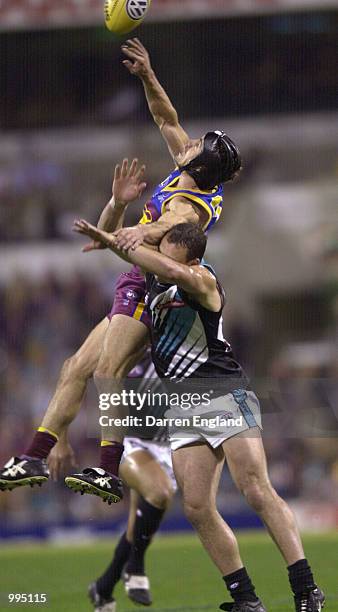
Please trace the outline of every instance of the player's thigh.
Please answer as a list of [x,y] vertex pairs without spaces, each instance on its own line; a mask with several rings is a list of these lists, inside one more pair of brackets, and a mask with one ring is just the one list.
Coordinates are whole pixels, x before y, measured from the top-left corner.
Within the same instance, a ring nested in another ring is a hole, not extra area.
[[174,492],[172,483],[170,478],[165,470],[151,453],[146,450],[140,449],[128,455],[121,465],[119,473],[120,476],[128,486],[149,502],[157,506],[163,507],[167,506]]
[[82,373],[87,376],[92,376],[98,364],[104,343],[105,336],[109,327],[109,320],[106,316],[89,334],[81,346],[77,351],[68,361],[69,368],[72,370],[75,375],[78,373]]
[[189,445],[176,450],[172,454],[174,471],[177,482],[182,492],[183,496],[184,502],[197,506],[203,504],[203,500],[209,503],[215,503],[219,481],[224,463],[224,453],[222,447],[213,450],[207,443]]
[[123,377],[134,367],[141,357],[145,347],[149,341],[149,332],[147,327],[141,322],[131,317],[120,314],[116,314],[112,318],[104,338],[102,350],[96,372],[96,376],[112,376]]
[[252,484],[265,484],[269,483],[269,479],[265,452],[260,432],[258,428],[253,428],[234,437],[224,442],[223,447],[229,470],[234,481],[237,487],[242,491]]

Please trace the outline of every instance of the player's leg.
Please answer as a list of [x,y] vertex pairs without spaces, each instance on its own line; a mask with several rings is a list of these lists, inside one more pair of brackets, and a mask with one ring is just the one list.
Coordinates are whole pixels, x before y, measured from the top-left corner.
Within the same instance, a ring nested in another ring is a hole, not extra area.
[[236,485],[245,497],[248,503],[262,519],[276,543],[288,565],[292,564],[304,557],[304,553],[299,533],[294,516],[287,504],[278,496],[269,479],[265,454],[261,438],[257,428],[238,435],[224,442],[223,446],[231,475]]
[[[238,606],[236,610],[246,612],[252,611],[265,612],[265,609],[257,597],[253,586],[241,559],[237,541],[233,532],[218,513],[216,505],[216,496],[224,460],[224,453],[222,447],[213,450],[207,443],[182,447],[173,452],[173,462],[176,479],[182,491],[185,514],[196,530],[204,547],[213,561],[220,571],[230,593]],[[224,609],[232,609],[231,604],[224,604]]]
[[[0,488],[5,489],[11,489],[17,486],[28,484],[42,483],[49,477],[44,461],[55,444],[58,438],[78,414],[86,388],[88,380],[93,374],[98,363],[104,337],[109,325],[109,321],[106,317],[94,328],[80,348],[74,355],[65,361],[61,370],[54,394],[50,402],[40,427],[31,442],[22,455],[13,461],[0,471]],[[31,462],[28,458],[36,460]]]
[[130,490],[130,498],[128,520],[127,528],[120,538],[116,546],[112,560],[106,569],[97,580],[90,584],[88,591],[88,595],[95,609],[107,611],[115,612],[116,606],[115,599],[113,593],[115,587],[122,577],[123,570],[128,560],[130,553],[138,502],[139,497],[135,491]]
[[[103,346],[97,366],[94,373],[94,377],[97,388],[99,394],[103,392],[109,394],[121,392],[121,384],[130,371],[139,361],[148,342],[149,336],[148,328],[141,320],[122,314],[115,314],[112,318],[104,338]],[[110,504],[118,502],[123,496],[122,484],[118,477],[118,472],[123,450],[124,429],[112,425],[103,428],[102,433],[100,460],[99,468],[87,468],[83,471],[66,477],[65,481],[68,487],[75,491],[97,495]],[[127,406],[111,406],[111,410],[105,411],[105,418],[113,421],[126,415]]]
[[[124,581],[128,594],[136,603],[150,604],[149,582],[145,575],[145,555],[154,535],[158,530],[159,526],[176,490],[176,484],[170,471],[170,466],[166,467],[162,466],[154,455],[146,450],[139,449],[135,446],[123,461],[120,468],[120,475],[131,490],[131,501],[126,538],[131,544],[130,552],[126,566]],[[127,450],[130,444],[127,440]]]
[[159,526],[176,490],[176,485],[174,480],[160,464],[154,455],[146,450],[137,450],[127,456],[120,469],[120,474],[123,479],[139,496],[137,511],[133,532],[131,553],[126,568],[126,573],[131,576],[145,576],[144,558],[146,552]]
[[169,506],[176,489],[175,482],[169,473],[169,469],[165,470],[160,464],[156,457],[150,451],[143,449],[139,449],[129,454],[122,463],[120,469],[120,475],[127,485],[132,489],[149,504],[156,508],[163,513]]
[[[139,501],[139,495],[135,490],[131,489],[130,490],[129,509],[127,526],[126,531],[126,539],[130,545],[133,539],[133,535],[135,524],[136,514]],[[121,474],[121,467],[120,472]],[[130,548],[129,551],[130,554]],[[129,559],[129,553],[128,556]]]
[[[143,348],[149,341],[149,330],[151,326],[151,321],[144,300],[146,289],[144,276],[137,267],[133,267],[128,273],[121,274],[116,285],[114,302],[111,314],[111,321],[97,368],[94,374],[94,378],[99,394],[102,390],[108,392],[120,391],[121,387],[120,383],[127,375],[140,357]],[[121,429],[113,426],[102,429],[102,440],[104,444],[102,448],[101,463],[104,469],[114,475],[118,475],[119,464],[123,451],[122,442],[125,434]],[[116,417],[125,416],[126,408],[122,406],[107,414],[113,421]]]
[[224,454],[222,448],[214,450],[208,445],[204,443],[181,447],[173,452],[173,463],[175,475],[179,486],[182,492],[184,511],[188,519],[195,528],[206,550],[223,575],[230,573],[242,566],[242,564],[236,539],[233,533],[220,516],[216,507],[216,496],[224,460]]
[[[149,332],[147,326],[141,321],[123,314],[116,314],[112,318],[103,342],[101,354],[94,373],[94,380],[99,394],[103,389],[110,393],[121,391],[121,384],[128,374],[141,358],[149,341]],[[122,442],[124,437],[124,430],[120,427],[115,427],[113,423],[102,428],[102,439]],[[121,406],[115,410],[105,412],[108,416],[117,417],[125,416],[126,412],[126,406]]]
[[126,484],[131,487],[129,512],[127,529],[120,539],[115,551],[113,559],[107,569],[95,583],[96,593],[105,601],[110,601],[115,586],[121,577],[122,571],[125,565],[124,581],[128,596],[137,604],[150,605],[151,599],[149,582],[145,574],[144,565],[144,557],[153,536],[156,532],[175,491],[175,486],[170,475],[159,463],[152,454],[145,450],[136,450],[127,455],[120,467],[120,475]]
[[252,429],[226,441],[223,445],[227,463],[233,479],[238,488],[243,494],[249,504],[261,518],[286,561],[288,567],[290,583],[296,599],[296,604],[300,610],[315,612],[321,607],[301,607],[303,596],[315,600],[318,594],[318,604],[322,605],[323,601],[321,592],[311,594],[316,588],[310,566],[306,560],[299,532],[294,515],[285,501],[280,498],[272,486],[269,478],[265,453],[259,429]]
[[109,327],[109,320],[106,316],[92,331],[80,348],[76,353],[64,362],[55,391],[42,422],[41,426],[60,434],[64,428],[69,426],[77,416],[85,393],[88,381],[93,375],[98,364],[104,341],[105,336]]

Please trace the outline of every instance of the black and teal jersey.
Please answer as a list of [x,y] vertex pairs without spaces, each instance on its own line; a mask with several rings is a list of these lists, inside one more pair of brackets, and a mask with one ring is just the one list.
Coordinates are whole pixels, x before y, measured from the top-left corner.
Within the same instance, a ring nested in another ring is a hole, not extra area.
[[182,196],[205,210],[208,215],[208,219],[203,229],[207,232],[217,222],[221,215],[223,203],[223,185],[215,187],[212,191],[202,191],[197,188],[189,190],[178,188],[177,186],[181,173],[180,169],[175,169],[155,190],[150,200],[145,204],[142,217],[139,223],[145,224],[157,221],[164,211],[165,205],[177,196]]
[[[147,274],[147,292],[146,301],[152,320],[152,358],[158,375],[162,378],[175,382],[190,378],[224,379],[225,377],[234,381],[234,388],[246,386],[246,377],[240,365],[235,359],[230,344],[223,338],[222,321],[222,313],[225,301],[224,293],[218,282],[222,303],[221,309],[217,312],[210,311],[192,299],[181,289],[177,285],[160,283],[154,275]],[[205,267],[214,274],[212,268],[204,263]]]

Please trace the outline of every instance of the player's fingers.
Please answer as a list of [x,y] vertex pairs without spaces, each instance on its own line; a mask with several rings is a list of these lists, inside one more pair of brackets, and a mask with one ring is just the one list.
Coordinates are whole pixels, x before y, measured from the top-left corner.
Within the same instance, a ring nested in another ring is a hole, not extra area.
[[130,237],[129,235],[123,246],[123,250],[126,251],[127,251],[132,248],[134,248],[134,246],[139,240],[140,239],[136,238],[132,235]]
[[132,245],[129,242],[127,243],[121,247],[121,250],[126,253],[128,252]]
[[118,249],[124,249],[126,245],[130,242],[131,238],[129,234],[122,234],[116,239],[115,243]]
[[76,222],[72,228],[74,232],[89,236],[93,238],[93,237],[96,238],[92,234],[91,228],[88,226],[90,225],[85,222],[84,224],[81,220],[81,222]]
[[123,60],[123,62],[122,63],[127,67],[130,72],[133,72],[133,63],[128,60]]
[[136,38],[131,38],[133,39],[127,39],[126,41],[125,46],[133,48],[139,49],[139,45]]
[[129,39],[126,41],[128,46],[135,49],[139,52],[143,52],[147,50],[145,48],[142,44],[140,40],[136,37]]
[[131,50],[127,47],[124,49],[124,53],[131,59],[129,60],[133,60],[132,65],[130,68],[130,70],[134,69],[137,64],[143,65],[145,60],[144,56],[140,53],[133,50]]
[[136,158],[134,158],[132,162],[129,170],[128,177],[131,178],[135,176],[136,174],[138,162],[138,159]]
[[83,228],[87,228],[91,225],[84,219],[77,219],[74,221],[74,225],[77,227]]
[[146,167],[145,165],[142,165],[138,170],[136,174],[136,178],[139,180],[141,179],[144,174]]
[[121,174],[121,167],[118,163],[115,167],[114,172],[114,180],[118,180],[120,178]]
[[133,250],[134,250],[139,247],[142,243],[142,241],[143,240],[139,239],[135,241],[134,241],[131,247],[129,247]]
[[118,249],[122,248],[124,245],[126,241],[126,238],[122,236],[118,236],[120,237],[115,238],[115,244]]
[[132,41],[134,44],[136,48],[137,48],[144,53],[147,53],[147,50],[141,42],[137,37],[136,37],[132,39]]
[[136,60],[141,60],[143,59],[143,55],[140,52],[136,51],[133,47],[133,49],[128,46],[125,45],[121,47],[121,48],[124,54],[131,59]]
[[123,160],[121,172],[121,177],[124,178],[128,175],[128,160],[129,159],[125,158]]
[[140,197],[146,188],[147,187],[147,183],[144,182],[139,185],[139,189],[138,196]]
[[53,481],[56,481],[58,478],[58,471],[56,463],[53,458],[50,458],[48,464],[50,475]]
[[78,221],[74,221],[72,229],[73,232],[82,233],[83,233],[84,229],[84,228],[80,222]]
[[93,241],[90,243],[89,243],[82,248],[82,252],[86,253],[89,252],[90,252],[99,248],[98,244]]

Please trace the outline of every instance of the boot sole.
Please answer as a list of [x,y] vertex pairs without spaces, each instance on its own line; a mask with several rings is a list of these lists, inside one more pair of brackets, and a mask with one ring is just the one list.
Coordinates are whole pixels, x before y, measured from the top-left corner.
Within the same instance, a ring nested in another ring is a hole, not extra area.
[[122,497],[115,494],[103,491],[93,485],[81,480],[74,477],[66,477],[65,482],[66,486],[75,492],[79,492],[82,494],[88,494],[95,495],[101,498],[104,502],[108,502],[109,506],[113,503],[117,503],[121,501]]
[[45,476],[33,476],[31,477],[27,477],[19,480],[13,481],[7,481],[0,478],[0,490],[6,490],[10,491],[18,487],[25,486],[29,486],[34,487],[34,485],[43,486],[41,485],[49,479]]

